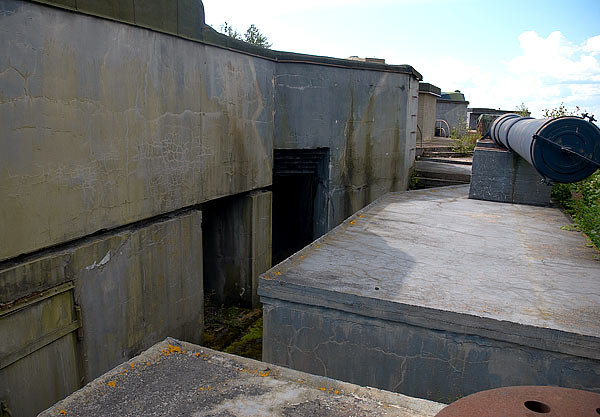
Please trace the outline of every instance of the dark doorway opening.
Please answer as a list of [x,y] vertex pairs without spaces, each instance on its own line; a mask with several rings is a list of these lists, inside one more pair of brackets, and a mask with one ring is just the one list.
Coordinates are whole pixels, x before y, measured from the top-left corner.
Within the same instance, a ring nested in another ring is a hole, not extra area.
[[272,243],[273,265],[277,264],[327,232],[328,222],[329,148],[319,148],[315,149],[274,149],[273,188],[273,214]]

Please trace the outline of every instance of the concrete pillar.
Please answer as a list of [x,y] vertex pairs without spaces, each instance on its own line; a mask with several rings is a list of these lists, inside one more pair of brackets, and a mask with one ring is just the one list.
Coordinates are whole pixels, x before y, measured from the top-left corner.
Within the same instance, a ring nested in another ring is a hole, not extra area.
[[259,299],[257,295],[258,276],[270,268],[271,264],[271,217],[272,193],[268,191],[254,191],[249,193],[215,200],[204,205],[203,239],[205,243],[204,250],[204,283],[206,293],[214,297],[217,303],[259,306]]

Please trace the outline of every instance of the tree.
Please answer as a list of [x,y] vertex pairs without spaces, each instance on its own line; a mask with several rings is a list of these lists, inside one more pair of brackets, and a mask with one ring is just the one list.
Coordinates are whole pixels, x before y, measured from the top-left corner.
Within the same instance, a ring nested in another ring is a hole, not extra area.
[[251,44],[268,49],[273,45],[267,41],[269,40],[265,35],[261,34],[257,27],[252,23],[244,35],[243,35],[226,22],[220,26],[220,31],[224,34],[238,40],[244,41]]
[[247,30],[244,36],[246,42],[265,48],[270,48],[273,44],[269,43],[267,37],[261,34],[258,29],[253,23]]
[[521,105],[517,106],[515,112],[517,114],[518,114],[523,117],[528,117],[532,114],[531,113],[526,105],[522,101]]

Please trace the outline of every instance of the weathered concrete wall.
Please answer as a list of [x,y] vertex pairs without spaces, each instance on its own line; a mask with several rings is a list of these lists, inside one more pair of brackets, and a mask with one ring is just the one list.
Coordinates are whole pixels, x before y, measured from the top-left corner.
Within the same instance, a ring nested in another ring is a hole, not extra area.
[[[223,197],[245,194],[243,216],[231,216],[231,230],[252,229],[230,255],[234,265],[245,265],[247,274],[227,276],[242,283],[248,297],[256,294],[256,276],[270,266],[270,193],[249,194],[272,184],[273,143],[289,141],[291,125],[300,139],[291,148],[325,146],[335,150],[328,228],[384,192],[405,188],[414,154],[418,73],[410,66],[393,66],[265,50],[236,41],[203,25],[202,2],[194,0],[113,1],[55,0],[36,2],[0,0],[0,104],[0,303],[12,304],[22,298],[73,281],[72,299],[81,306],[81,331],[71,329],[69,349],[83,354],[83,372],[55,368],[55,372],[72,372],[64,381],[93,377],[168,335],[196,342],[201,334],[203,299],[200,213],[195,211],[203,204]],[[324,89],[303,91],[297,80],[305,80]],[[47,356],[58,362],[60,354],[51,349]],[[80,343],[74,333],[84,334]]]
[[467,125],[467,107],[469,103],[468,101],[460,101],[437,99],[436,110],[436,119],[441,120],[445,120],[449,125],[451,130],[453,127],[458,129],[460,124],[464,124],[465,128]]
[[264,312],[263,361],[317,375],[321,375],[346,381],[446,403],[478,391],[512,385],[555,385],[599,392],[600,364],[597,359],[575,356],[477,336],[437,330],[353,314],[336,310],[263,298]]
[[203,207],[204,220],[203,225],[205,292],[215,299],[219,304],[223,303],[227,305],[238,304],[259,306],[257,291],[259,274],[269,269],[271,265],[271,206],[272,196],[270,191],[255,191],[245,195],[228,197],[207,203]]
[[436,104],[437,98],[434,94],[427,92],[419,92],[418,111],[418,121],[417,123],[421,131],[417,133],[417,145],[419,145],[419,135],[421,135],[422,141],[425,142],[432,139],[435,135],[436,109]]
[[[81,309],[83,333],[83,348],[85,379],[89,381],[165,337],[176,334],[183,339],[201,343],[203,328],[203,304],[201,211],[192,211],[147,225],[141,225],[81,242],[70,248],[41,255],[0,271],[0,295],[9,300],[45,290],[60,282],[74,281],[74,301]],[[0,328],[16,337],[20,328],[8,328],[10,322],[0,319]],[[39,277],[53,277],[53,280],[40,280]]]
[[275,80],[275,148],[289,149],[330,148],[329,199],[329,229],[340,223],[345,218],[386,192],[406,189],[415,155],[418,80],[409,74],[371,71],[355,71],[348,69],[296,63],[278,65]]
[[219,197],[266,186],[271,183],[273,90],[274,63],[269,61],[114,22],[20,1],[2,0],[3,13],[0,18],[0,105],[0,193],[3,197],[0,212],[0,260],[83,236],[101,229],[115,227]]

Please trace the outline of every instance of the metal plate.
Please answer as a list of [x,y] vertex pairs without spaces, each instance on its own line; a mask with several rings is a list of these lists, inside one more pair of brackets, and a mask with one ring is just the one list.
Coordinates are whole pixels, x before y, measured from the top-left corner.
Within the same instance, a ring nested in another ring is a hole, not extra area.
[[506,387],[484,391],[467,396],[449,405],[439,412],[435,417],[583,417],[600,417],[600,394],[579,390],[565,388],[545,386],[517,386],[515,387]]

